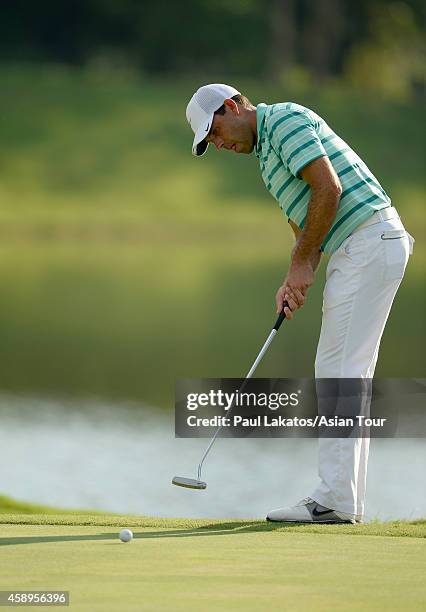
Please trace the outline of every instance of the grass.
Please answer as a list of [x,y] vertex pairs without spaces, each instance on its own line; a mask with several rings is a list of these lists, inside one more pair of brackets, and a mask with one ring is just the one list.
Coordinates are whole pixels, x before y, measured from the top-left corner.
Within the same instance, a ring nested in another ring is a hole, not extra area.
[[16,513],[27,515],[28,514],[44,514],[51,513],[55,512],[55,510],[47,506],[18,501],[3,495],[0,495],[0,515],[5,514],[9,515],[13,513],[11,516]]
[[[236,610],[255,611],[268,607],[272,609],[327,611],[334,608],[345,610],[420,610],[424,589],[424,539],[426,535],[426,520],[409,521],[375,522],[363,525],[286,525],[254,520],[173,519],[66,511],[21,502],[2,496],[0,500],[0,590],[70,590],[71,610],[111,612],[140,610],[163,611]],[[118,540],[118,531],[124,527],[132,528],[134,541],[125,545]]]
[[[65,514],[70,516],[83,514],[81,510],[62,510],[44,505],[31,503],[14,499],[4,495],[0,495],[0,524],[3,522],[13,522],[13,517],[27,517],[30,522],[34,521],[36,516],[44,516],[46,521],[48,516],[54,515],[57,521],[58,515],[63,515]],[[95,511],[90,511],[91,516],[94,517],[102,513]]]
[[[84,514],[13,514],[1,514],[0,558],[3,562],[0,589],[62,589],[70,591],[71,609],[96,611],[169,610],[188,611],[233,610],[256,611],[266,608],[292,610],[420,610],[425,593],[423,576],[425,571],[424,544],[426,521],[397,522],[350,526],[285,526],[250,520],[191,520]],[[120,543],[116,534],[122,527],[132,527],[135,540],[128,544]]]
[[51,526],[92,526],[144,528],[183,530],[175,535],[185,535],[196,531],[195,535],[206,535],[210,533],[229,534],[233,533],[281,531],[287,533],[337,534],[335,535],[426,538],[426,519],[419,519],[411,521],[400,520],[383,522],[377,521],[355,526],[349,525],[321,525],[279,524],[268,523],[263,520],[241,519],[184,519],[162,518],[128,515],[104,514],[100,512],[88,513],[50,510],[42,514],[36,506],[36,512],[32,514],[23,511],[15,513],[0,513],[0,524]]
[[121,527],[119,526],[167,529],[178,529],[208,531],[274,531],[283,529],[287,532],[300,531],[319,534],[324,533],[331,533],[353,535],[369,535],[426,538],[426,519],[381,522],[375,521],[365,524],[355,526],[349,525],[311,525],[283,525],[248,519],[230,519],[225,522],[220,519],[194,519],[160,518],[135,515],[123,515],[112,513],[103,513],[99,511],[61,509],[17,500],[8,496],[0,495],[0,524],[65,526],[98,526]]

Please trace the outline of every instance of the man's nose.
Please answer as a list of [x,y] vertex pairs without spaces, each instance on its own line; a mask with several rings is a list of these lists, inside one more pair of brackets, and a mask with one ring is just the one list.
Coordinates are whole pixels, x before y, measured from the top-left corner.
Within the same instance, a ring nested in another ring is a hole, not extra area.
[[222,139],[216,137],[213,139],[213,143],[218,151],[219,150],[223,147],[223,145],[224,143]]

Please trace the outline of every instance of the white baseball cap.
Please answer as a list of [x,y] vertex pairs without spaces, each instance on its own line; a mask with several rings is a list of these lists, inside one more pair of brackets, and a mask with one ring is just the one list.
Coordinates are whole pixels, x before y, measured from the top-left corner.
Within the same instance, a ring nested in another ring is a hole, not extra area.
[[204,140],[210,131],[213,120],[214,113],[223,105],[225,99],[228,99],[241,93],[231,86],[224,84],[209,84],[199,88],[192,97],[186,109],[186,115],[188,122],[195,134],[192,150],[193,155],[200,156],[204,154],[209,144]]

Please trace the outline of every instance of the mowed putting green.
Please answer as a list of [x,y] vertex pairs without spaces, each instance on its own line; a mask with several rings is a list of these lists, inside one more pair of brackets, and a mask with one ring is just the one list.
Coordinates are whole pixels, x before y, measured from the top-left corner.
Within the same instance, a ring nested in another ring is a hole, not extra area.
[[[331,526],[276,525],[258,521],[233,521],[154,519],[127,516],[63,514],[1,514],[0,519],[0,589],[70,590],[71,610],[112,611],[149,610],[153,611],[264,610],[421,610],[426,596],[424,577],[426,573],[425,552],[426,521],[381,523],[353,526]],[[118,533],[122,527],[132,528],[134,540],[126,544],[119,542]]]

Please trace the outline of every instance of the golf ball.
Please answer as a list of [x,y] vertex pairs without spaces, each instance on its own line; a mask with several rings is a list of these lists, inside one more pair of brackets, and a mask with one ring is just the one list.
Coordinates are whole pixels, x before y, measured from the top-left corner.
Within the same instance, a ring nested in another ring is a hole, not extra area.
[[132,540],[133,536],[133,534],[131,530],[127,529],[124,529],[120,531],[119,535],[119,539],[123,542],[128,542]]

